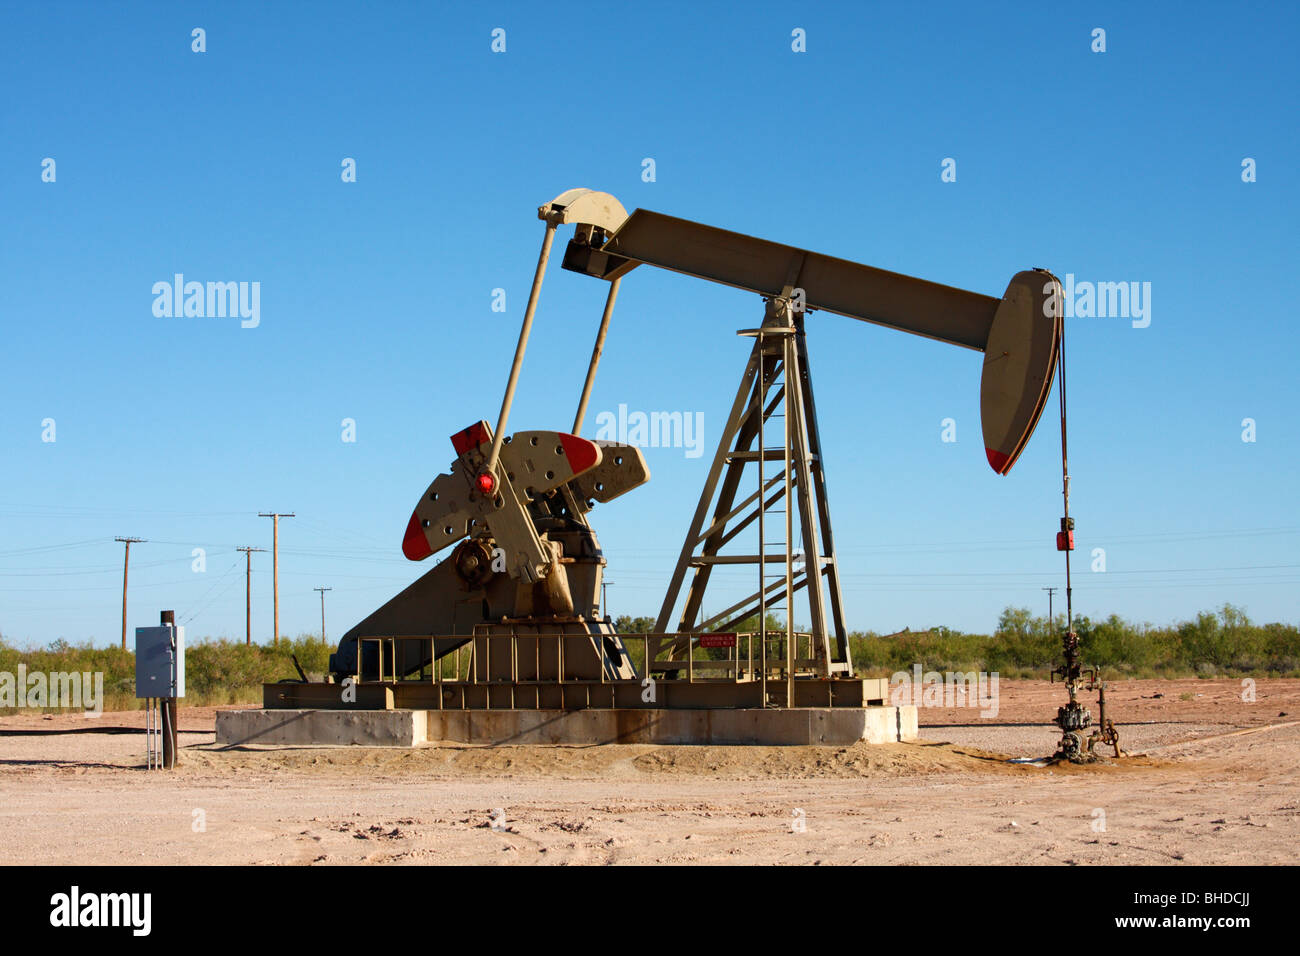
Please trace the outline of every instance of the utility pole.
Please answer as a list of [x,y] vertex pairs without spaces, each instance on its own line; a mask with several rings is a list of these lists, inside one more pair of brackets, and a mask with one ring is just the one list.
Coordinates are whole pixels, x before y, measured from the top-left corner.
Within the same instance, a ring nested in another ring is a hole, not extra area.
[[325,592],[333,589],[331,588],[319,587],[312,589],[320,592],[321,598],[322,637],[322,643],[326,643],[325,616]]
[[251,552],[264,552],[265,549],[250,547],[240,547],[235,550],[246,553],[246,644],[251,646]]
[[122,624],[122,649],[126,651],[127,625],[127,588],[130,546],[133,543],[145,543],[146,539],[135,537],[115,537],[115,542],[121,542],[125,544],[124,574],[123,579]]
[[1052,611],[1052,598],[1058,587],[1044,587],[1040,589],[1047,591],[1049,595],[1049,628],[1052,627],[1052,623],[1054,619]]
[[601,587],[601,602],[602,618],[608,618],[606,596],[606,587],[610,584],[615,582],[610,582],[602,578]]
[[278,522],[281,517],[295,517],[295,513],[259,513],[259,517],[273,517],[273,595],[274,617],[274,643],[278,645],[279,630],[278,625],[279,621],[278,610]]
[[[159,701],[163,732],[162,743],[162,766],[166,769],[174,769],[176,761],[178,708],[177,698],[173,696]],[[175,627],[175,617],[174,610],[163,610],[160,614],[160,625]],[[173,683],[176,676],[176,631],[172,631]]]

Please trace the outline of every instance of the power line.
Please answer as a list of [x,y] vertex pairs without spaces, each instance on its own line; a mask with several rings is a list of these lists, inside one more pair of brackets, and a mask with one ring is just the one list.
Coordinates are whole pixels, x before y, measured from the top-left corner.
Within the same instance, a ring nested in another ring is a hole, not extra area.
[[[234,577],[226,580],[237,567],[237,559],[209,588],[194,607],[193,611],[188,614],[182,622],[187,624],[194,620],[198,615],[209,607],[218,599],[224,596],[235,581]],[[216,588],[220,586],[223,582],[227,582],[225,587],[215,593]]]

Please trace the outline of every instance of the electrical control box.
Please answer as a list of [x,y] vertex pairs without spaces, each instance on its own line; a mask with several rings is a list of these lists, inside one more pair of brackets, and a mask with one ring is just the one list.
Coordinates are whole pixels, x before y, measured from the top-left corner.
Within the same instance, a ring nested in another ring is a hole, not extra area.
[[135,633],[136,649],[136,698],[180,698],[185,696],[184,641],[184,628],[171,625],[137,627]]

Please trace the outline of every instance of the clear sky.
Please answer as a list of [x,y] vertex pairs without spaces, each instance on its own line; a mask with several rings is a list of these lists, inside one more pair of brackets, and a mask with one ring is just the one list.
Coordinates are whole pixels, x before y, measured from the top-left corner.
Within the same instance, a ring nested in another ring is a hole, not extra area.
[[[1232,601],[1258,620],[1300,621],[1295,279],[1297,255],[1297,7],[1293,4],[608,4],[76,3],[6,4],[0,15],[0,450],[0,633],[16,643],[119,639],[123,535],[149,539],[131,550],[130,626],[156,623],[159,608],[174,608],[192,636],[244,635],[243,545],[271,548],[270,510],[297,512],[281,524],[281,632],[319,629],[318,587],[327,587],[328,632],[335,637],[426,569],[401,557],[401,536],[418,495],[454,458],[449,435],[481,418],[495,422],[542,234],[535,207],[575,185],[609,191],[623,202],[998,296],[1014,272],[1039,265],[1078,282],[1149,282],[1149,326],[1125,317],[1076,316],[1066,320],[1077,612],[1163,623]],[[1047,610],[1043,587],[1065,584],[1054,537],[1060,513],[1060,442],[1054,402],[1014,472],[999,478],[986,465],[979,427],[980,354],[819,312],[807,329],[850,626],[884,632],[939,624],[987,632],[1007,604]],[[762,319],[756,296],[644,267],[626,278],[590,409],[701,412],[706,452],[647,448],[652,482],[591,515],[608,558],[610,612],[655,615],[748,352],[734,332]],[[604,294],[604,284],[557,268],[548,275],[510,429],[570,427]],[[152,287],[182,272],[188,280],[260,282],[259,325],[232,318],[156,317]],[[254,554],[255,638],[271,630],[270,554]],[[748,571],[722,572],[709,607],[751,588]],[[356,182],[342,182],[343,159],[356,160]],[[492,52],[493,29],[505,29],[505,53]],[[1093,548],[1105,549],[1105,572],[1091,570]]]

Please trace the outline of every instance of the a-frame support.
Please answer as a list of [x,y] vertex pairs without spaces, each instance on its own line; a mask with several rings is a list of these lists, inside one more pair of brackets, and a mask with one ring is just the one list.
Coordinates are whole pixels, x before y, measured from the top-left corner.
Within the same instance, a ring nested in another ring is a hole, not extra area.
[[[802,315],[789,296],[769,298],[762,328],[741,332],[756,339],[656,623],[657,633],[725,630],[757,614],[760,632],[766,636],[765,612],[773,608],[786,608],[787,634],[794,624],[790,611],[794,592],[805,591],[818,670],[827,675],[852,673],[819,435]],[[750,565],[758,567],[756,591],[706,620],[699,619],[712,569],[718,565]],[[798,531],[804,544],[800,555],[787,535],[777,541],[783,554],[768,554],[770,513],[785,518],[780,524]],[[758,553],[724,554],[723,548],[756,521],[758,525]],[[786,418],[781,442],[772,442],[770,418]],[[757,464],[757,480],[752,469],[747,482],[754,488],[740,501],[747,464]],[[681,613],[673,620],[685,584],[687,591]],[[673,645],[668,658],[678,659],[681,649]],[[786,660],[795,660],[792,642],[787,647]],[[798,507],[798,524],[794,523],[790,501]],[[780,574],[767,573],[771,565],[782,565]],[[776,462],[776,473],[769,478],[766,468]],[[652,661],[661,648],[652,646]]]

